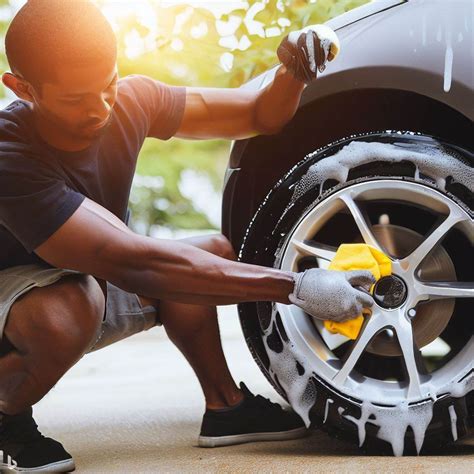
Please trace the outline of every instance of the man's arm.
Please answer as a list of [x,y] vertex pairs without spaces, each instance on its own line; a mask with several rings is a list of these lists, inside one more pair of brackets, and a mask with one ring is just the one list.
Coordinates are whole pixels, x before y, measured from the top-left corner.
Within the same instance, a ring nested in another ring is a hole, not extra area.
[[301,274],[228,260],[182,242],[162,239],[157,240],[135,234],[111,213],[89,199],[85,199],[81,205],[59,229],[34,251],[52,266],[76,270],[110,282],[126,291],[157,299],[167,299],[189,304],[218,305],[252,301],[270,301],[298,305],[317,319],[333,319],[339,321],[354,317],[373,304],[373,299],[356,286],[362,286],[368,290],[375,281],[369,271],[338,272],[312,268]]
[[227,139],[243,139],[262,134],[268,134],[277,133],[285,124],[289,122],[296,112],[304,86],[303,82],[299,81],[282,66],[278,70],[273,81],[264,89],[257,91],[250,91],[242,89],[194,88],[189,86],[186,90],[186,102],[183,119],[176,135],[181,138],[202,139],[222,138]]
[[326,25],[314,25],[292,32],[283,39],[277,51],[278,56],[282,64],[276,73],[274,80],[265,88],[259,91],[249,91],[242,89],[187,88],[184,116],[176,136],[183,138],[202,139],[218,138],[233,139],[242,139],[261,134],[275,134],[288,123],[296,112],[304,86],[317,78],[318,69],[321,73],[326,66],[327,60],[332,61],[337,55],[340,49],[339,41],[335,33]]
[[218,305],[249,301],[273,301],[289,304],[288,296],[295,288],[292,273],[270,268],[231,261],[184,243],[165,239],[155,239],[135,234],[110,212],[89,199],[85,200],[73,215],[44,243],[34,250],[42,259],[54,266],[76,270],[106,280],[127,291],[158,299],[167,299],[190,304]]

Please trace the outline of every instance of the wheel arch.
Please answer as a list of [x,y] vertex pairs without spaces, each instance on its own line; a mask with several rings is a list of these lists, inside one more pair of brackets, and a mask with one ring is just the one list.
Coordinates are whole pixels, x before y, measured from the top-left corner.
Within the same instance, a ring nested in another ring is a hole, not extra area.
[[[274,255],[274,248],[269,243],[270,234],[279,239],[280,231],[287,232],[280,226],[282,210],[286,208],[287,201],[284,195],[276,199],[278,189],[283,189],[286,194],[293,194],[293,184],[299,180],[311,164],[311,160],[318,159],[328,155],[327,150],[323,148],[318,154],[314,154],[289,173],[281,183],[274,187],[252,223],[246,242],[248,245],[243,250],[242,259],[251,263],[257,263],[251,259],[257,257],[261,264],[269,266],[269,261]],[[255,310],[250,312],[250,307],[256,307],[251,303],[239,304],[240,319],[245,336],[251,352],[265,376],[270,379],[269,370],[269,360],[261,339],[265,330],[270,327],[270,319],[265,317],[256,317]],[[462,401],[462,405],[456,405],[456,410],[465,414],[465,418],[458,426],[459,433],[466,434],[472,426],[472,406],[473,398],[471,393]],[[394,138],[396,142],[418,143],[423,146],[425,137],[408,134],[390,133],[380,134],[383,143],[390,137]],[[287,340],[289,334],[276,318],[276,326],[283,340]],[[338,151],[344,144],[345,140],[341,140],[327,148]],[[378,134],[374,133],[370,135],[357,137],[358,140],[367,141],[372,141]],[[274,388],[284,396],[284,389],[280,387],[279,380],[275,380]],[[470,161],[474,156],[468,152],[461,156]],[[255,306],[261,310],[269,303],[261,302]],[[448,434],[444,442],[451,442],[449,428],[444,435]],[[323,405],[320,414],[322,418],[314,420],[324,424],[321,413],[325,412]],[[407,442],[413,444],[412,434],[408,433]],[[445,419],[447,415],[447,404],[443,409]],[[279,223],[274,226],[269,224],[279,219]],[[449,427],[451,422],[448,417],[447,426]],[[441,145],[450,147],[447,143],[441,143]],[[260,230],[264,229],[262,235],[258,229],[260,225]],[[459,151],[456,146],[452,152]],[[405,170],[401,168],[402,177]],[[433,441],[439,442],[441,438]],[[434,143],[429,138],[428,142]],[[360,417],[360,413],[354,416]],[[352,430],[354,434],[358,430]],[[457,399],[453,402],[458,403]]]
[[474,137],[472,121],[457,110],[438,100],[418,92],[400,89],[369,87],[338,91],[332,94],[320,96],[311,101],[304,101],[292,121],[279,133],[271,136],[259,136],[249,140],[236,141],[232,150],[224,193],[222,219],[223,232],[231,241],[235,250],[239,250],[248,225],[258,207],[274,184],[290,169],[309,153],[345,137],[383,130],[408,130],[422,133],[472,150],[474,146]]

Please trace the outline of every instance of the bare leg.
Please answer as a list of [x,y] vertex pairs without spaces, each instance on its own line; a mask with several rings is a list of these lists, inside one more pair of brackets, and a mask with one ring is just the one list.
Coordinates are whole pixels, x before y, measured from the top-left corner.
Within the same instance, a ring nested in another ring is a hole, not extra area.
[[242,399],[243,395],[237,387],[229,371],[222,349],[218,325],[216,307],[188,305],[166,301],[161,301],[160,316],[168,336],[184,355],[194,370],[198,378],[205,396],[207,408],[220,408],[234,405]]
[[[235,383],[228,368],[222,348],[218,324],[216,307],[212,306],[189,305],[163,300],[160,303],[160,318],[170,339],[179,348],[194,370],[198,378],[205,396],[207,408],[220,408],[234,405],[242,400],[243,395]],[[223,235],[215,235],[184,239],[183,241],[225,258],[235,260],[236,256],[228,240]]]
[[13,349],[0,358],[0,411],[13,415],[21,412],[36,403],[47,393],[69,368],[77,362],[97,337],[104,311],[104,298],[99,286],[94,278],[83,276],[67,276],[55,284],[42,288],[35,288],[16,301],[11,310],[5,330],[5,334]]

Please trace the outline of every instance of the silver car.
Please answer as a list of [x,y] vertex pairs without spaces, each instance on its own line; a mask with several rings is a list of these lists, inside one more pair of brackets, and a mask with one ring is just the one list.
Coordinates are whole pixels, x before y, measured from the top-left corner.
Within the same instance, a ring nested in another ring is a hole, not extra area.
[[[263,302],[238,305],[241,323],[250,350],[266,378],[308,423],[358,443],[361,447],[402,454],[425,452],[466,436],[474,426],[474,345],[473,174],[473,4],[471,0],[376,0],[328,22],[341,40],[341,54],[312,85],[305,89],[296,117],[278,134],[234,142],[224,187],[223,228],[242,261],[296,271],[314,267],[326,268],[341,243],[365,242],[383,251],[391,259],[392,275],[379,280],[374,289],[375,306],[355,340],[329,331],[297,307]],[[245,84],[244,88],[262,88],[273,78],[276,67]]]

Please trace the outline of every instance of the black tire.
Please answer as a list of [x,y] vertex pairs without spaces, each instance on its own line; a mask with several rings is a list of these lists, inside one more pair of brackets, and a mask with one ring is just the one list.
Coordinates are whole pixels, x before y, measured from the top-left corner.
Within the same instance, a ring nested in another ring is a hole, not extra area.
[[[472,152],[440,141],[432,137],[423,136],[412,132],[375,132],[355,137],[346,138],[315,151],[296,165],[278,182],[265,199],[256,213],[249,227],[238,258],[244,262],[272,267],[280,267],[277,255],[289,235],[303,215],[337,191],[352,184],[382,179],[393,179],[417,182],[439,191],[439,177],[416,172],[409,160],[393,163],[380,158],[362,166],[355,165],[349,172],[347,181],[326,180],[321,190],[318,186],[308,186],[294,199],[295,186],[302,180],[310,167],[321,160],[332,156],[352,141],[376,142],[393,144],[414,150],[427,147],[440,148],[471,169],[474,163]],[[338,438],[359,443],[357,426],[340,413],[360,419],[362,400],[343,394],[313,371],[312,382],[317,393],[316,401],[310,412],[311,426],[323,429]],[[453,406],[458,417],[455,423],[458,439],[474,431],[474,393],[471,386],[462,397],[447,396],[432,400],[421,400],[420,404],[433,403],[433,416],[425,434],[422,453],[427,453],[433,449],[453,442],[453,426],[448,407]],[[248,346],[262,372],[277,391],[288,401],[288,396],[276,377],[271,376],[269,359],[263,340],[265,331],[269,329],[272,307],[271,302],[241,303],[238,308],[241,323]],[[472,184],[467,185],[457,181],[439,165],[439,173],[443,173],[446,184],[442,192],[473,216],[474,204]],[[363,449],[367,452],[392,453],[392,445],[377,438],[378,427],[369,420],[366,426],[366,435]],[[468,317],[462,331],[458,331],[460,319],[453,317],[446,330],[457,334],[459,345],[465,344],[474,333],[474,318]],[[277,346],[285,343],[288,337],[278,315],[272,334]],[[409,428],[405,433],[404,444],[404,454],[415,453],[414,431]],[[461,256],[456,263],[458,271],[468,274],[469,281],[474,281],[472,263],[465,264],[466,258]],[[461,304],[456,303],[456,311],[472,316],[472,300],[463,298]],[[328,398],[333,400],[334,408],[325,413]],[[467,245],[456,241],[450,245]],[[464,250],[472,252],[468,245]],[[454,319],[458,326],[452,327]]]

